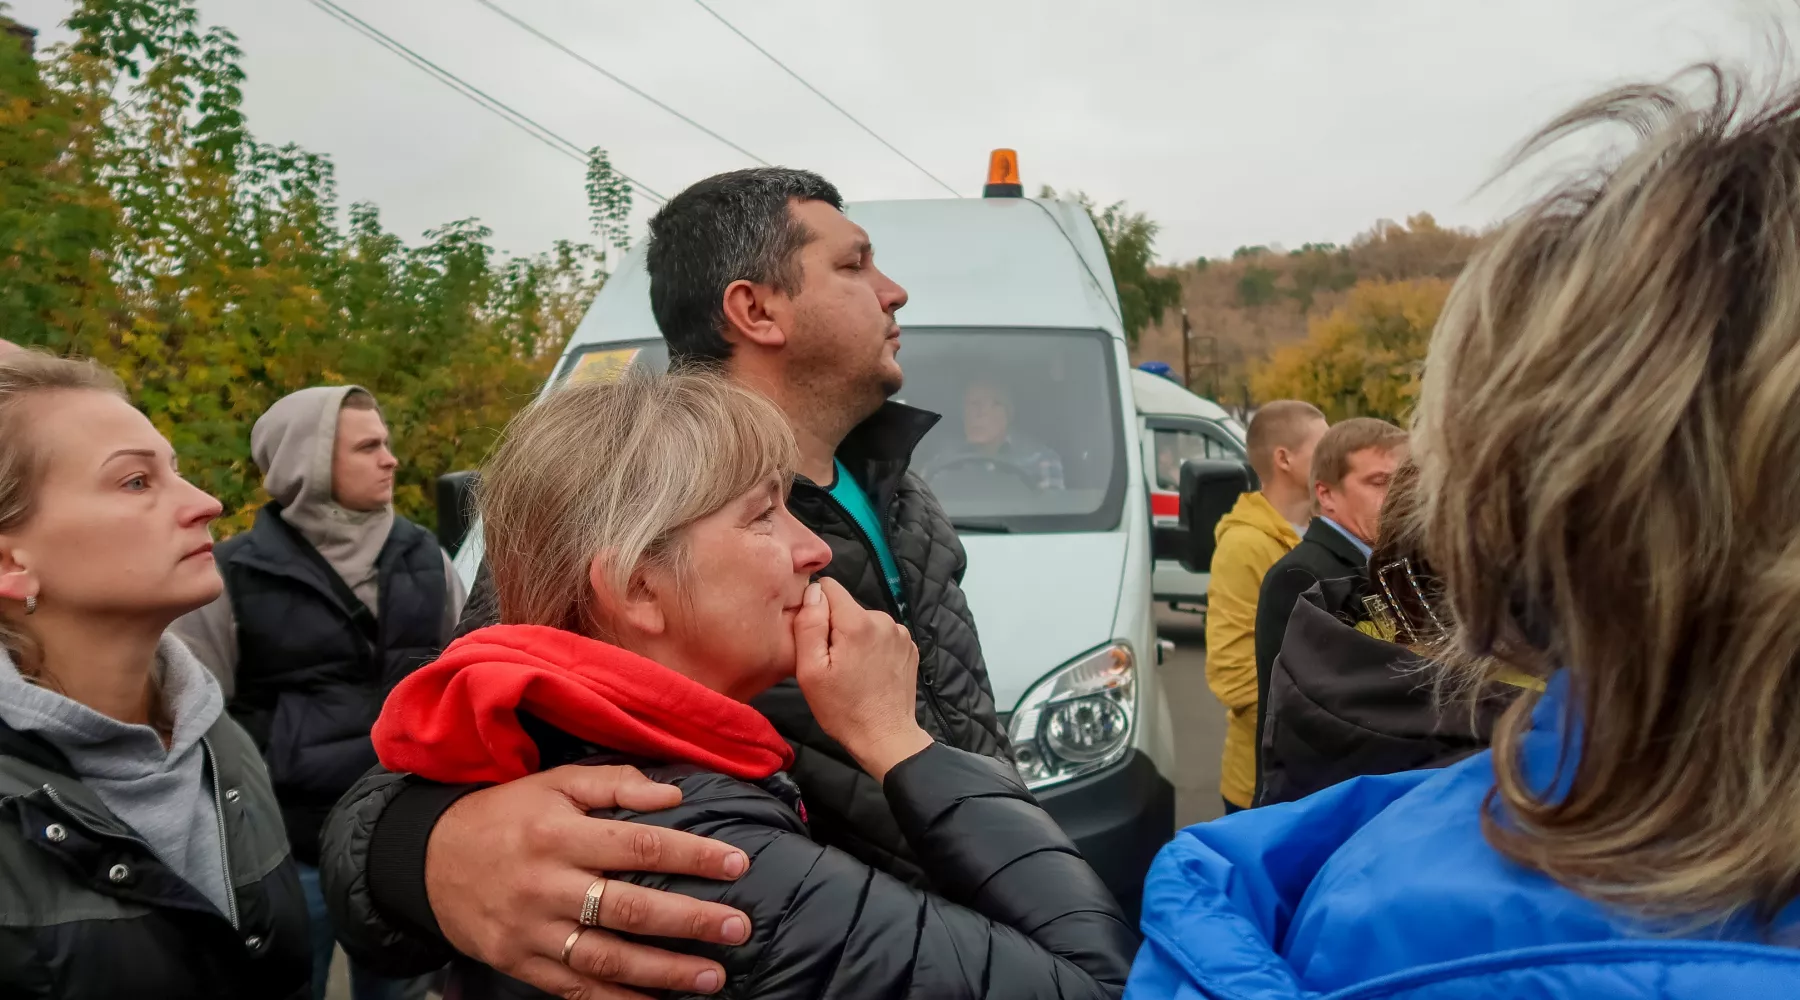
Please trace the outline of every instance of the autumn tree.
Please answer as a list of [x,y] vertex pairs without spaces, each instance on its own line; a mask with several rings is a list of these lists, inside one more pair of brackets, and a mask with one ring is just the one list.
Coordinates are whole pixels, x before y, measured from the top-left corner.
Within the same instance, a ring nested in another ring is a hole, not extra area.
[[[1406,281],[1423,278],[1454,279],[1479,243],[1479,233],[1466,229],[1443,227],[1428,213],[1417,213],[1401,223],[1382,220],[1344,245],[1311,241],[1291,251],[1272,243],[1241,246],[1233,254],[1166,271],[1181,284],[1181,301],[1194,332],[1188,354],[1195,390],[1217,393],[1220,402],[1247,407],[1252,404],[1251,375],[1283,348],[1304,341],[1311,327],[1346,304],[1350,289],[1362,281]],[[1158,360],[1179,364],[1183,357],[1180,318],[1171,316],[1150,325],[1133,349],[1133,361]]]
[[[492,249],[489,230],[471,219],[447,223],[413,246],[383,227],[375,206],[357,203],[341,214],[330,160],[293,146],[255,140],[242,111],[240,52],[229,30],[201,27],[192,0],[76,0],[67,23],[75,39],[35,61],[15,39],[0,38],[0,317],[13,340],[97,359],[121,375],[136,402],[182,453],[185,473],[225,502],[227,531],[244,526],[265,498],[247,449],[251,423],[278,397],[311,384],[361,383],[380,397],[402,459],[395,504],[407,516],[428,520],[435,474],[477,464],[511,413],[536,391],[604,277],[604,253],[595,246],[562,242],[540,255],[511,259]],[[621,242],[630,195],[595,149],[587,182],[596,228],[611,242]]]
[[1329,244],[1308,244],[1289,253],[1292,288],[1287,292],[1303,310],[1311,311],[1320,296],[1350,288],[1356,283],[1357,277],[1350,250]]
[[1429,338],[1452,284],[1439,277],[1402,281],[1365,281],[1352,288],[1344,305],[1311,322],[1304,341],[1278,349],[1267,363],[1255,369],[1250,382],[1257,400],[1285,398],[1303,399],[1316,405],[1333,421],[1365,415],[1403,423],[1410,415]]
[[1349,249],[1355,260],[1357,270],[1362,277],[1395,280],[1423,277],[1454,278],[1472,251],[1476,240],[1469,230],[1442,227],[1429,212],[1421,212],[1407,218],[1403,224],[1384,219],[1355,239]]
[[1048,199],[1062,198],[1080,205],[1087,213],[1099,232],[1119,298],[1122,324],[1128,343],[1135,344],[1144,329],[1162,318],[1166,311],[1181,303],[1180,281],[1166,274],[1153,274],[1155,239],[1161,227],[1144,213],[1130,211],[1123,200],[1100,209],[1087,194],[1078,191],[1059,196],[1052,187],[1045,185],[1040,190],[1040,197]]
[[0,24],[9,29],[0,34],[0,330],[11,341],[59,349],[103,333],[117,304],[107,261],[92,249],[112,245],[118,236],[118,210],[104,187],[96,182],[82,156],[79,140],[94,124],[83,120],[92,111],[71,95],[45,84],[27,47],[30,35],[0,14]]

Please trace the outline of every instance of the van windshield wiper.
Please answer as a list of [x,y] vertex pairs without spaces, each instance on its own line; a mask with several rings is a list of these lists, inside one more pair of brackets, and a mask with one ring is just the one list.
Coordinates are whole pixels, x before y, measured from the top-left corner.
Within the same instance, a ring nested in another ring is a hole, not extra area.
[[1004,523],[991,520],[969,519],[956,519],[951,522],[957,532],[1005,534],[1012,532],[1012,528]]

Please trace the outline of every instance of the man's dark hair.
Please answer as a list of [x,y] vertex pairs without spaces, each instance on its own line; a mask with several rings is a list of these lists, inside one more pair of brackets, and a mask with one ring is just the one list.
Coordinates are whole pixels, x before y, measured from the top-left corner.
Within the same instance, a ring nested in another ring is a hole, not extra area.
[[761,167],[722,173],[695,183],[670,200],[650,219],[647,257],[652,311],[667,343],[672,368],[691,363],[720,363],[730,356],[731,346],[724,336],[723,293],[732,282],[742,280],[771,285],[790,295],[798,291],[802,277],[795,256],[814,236],[790,213],[790,200],[820,200],[842,210],[842,197],[833,185],[813,172],[777,167]]

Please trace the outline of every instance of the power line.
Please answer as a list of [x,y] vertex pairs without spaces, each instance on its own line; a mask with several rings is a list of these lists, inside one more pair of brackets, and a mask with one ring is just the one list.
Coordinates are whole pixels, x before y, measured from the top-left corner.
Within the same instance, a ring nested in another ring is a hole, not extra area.
[[[547,147],[586,166],[590,160],[586,150],[428,59],[329,0],[308,0],[312,5],[341,23],[388,50],[458,93],[511,124]],[[617,175],[657,203],[666,201],[665,197],[646,185],[614,169]]]
[[693,1],[733,33],[822,100],[877,141],[953,195],[963,197],[961,193],[904,153],[819,90],[769,52],[702,0]]
[[520,129],[558,153],[579,160],[583,159],[572,144],[558,139],[541,126],[485,95],[404,46],[326,0],[309,0],[320,10],[397,55],[417,68]]
[[[315,7],[402,58],[417,68],[506,121],[548,147],[584,165],[588,164],[588,154],[586,150],[423,56],[329,0],[309,0]],[[619,177],[659,203],[667,200],[653,189],[616,170]]]
[[654,97],[538,29],[490,0],[474,0],[479,4],[537,38],[701,132],[761,165],[769,166],[769,162]]

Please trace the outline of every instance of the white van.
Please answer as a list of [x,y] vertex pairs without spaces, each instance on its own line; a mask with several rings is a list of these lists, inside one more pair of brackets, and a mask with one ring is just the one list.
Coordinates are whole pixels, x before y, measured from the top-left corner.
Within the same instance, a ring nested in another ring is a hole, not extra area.
[[1131,373],[1145,468],[1148,476],[1154,528],[1153,549],[1155,557],[1152,588],[1155,600],[1179,609],[1203,610],[1210,574],[1187,570],[1178,559],[1185,543],[1179,521],[1179,491],[1182,463],[1194,459],[1247,461],[1246,429],[1221,406],[1193,393],[1171,379],[1147,371],[1149,364]]
[[[870,233],[880,268],[907,289],[910,303],[899,313],[905,388],[898,399],[944,415],[919,446],[913,461],[959,529],[969,559],[963,588],[978,626],[991,683],[1023,777],[1134,917],[1147,865],[1174,832],[1173,736],[1159,668],[1152,599],[1152,513],[1148,469],[1159,433],[1212,435],[1230,419],[1164,379],[1188,401],[1145,388],[1129,361],[1117,299],[1100,239],[1084,210],[1070,203],[1014,197],[851,203],[846,213]],[[549,381],[610,375],[633,363],[663,369],[668,355],[650,310],[643,247],[636,249],[601,290]],[[991,410],[1000,399],[1011,441],[1034,458],[1026,470],[963,450],[966,407]],[[478,529],[455,557],[464,581],[471,581],[482,554]]]

